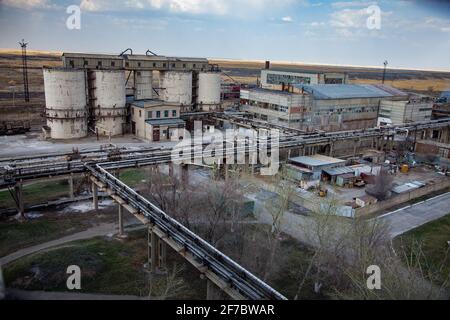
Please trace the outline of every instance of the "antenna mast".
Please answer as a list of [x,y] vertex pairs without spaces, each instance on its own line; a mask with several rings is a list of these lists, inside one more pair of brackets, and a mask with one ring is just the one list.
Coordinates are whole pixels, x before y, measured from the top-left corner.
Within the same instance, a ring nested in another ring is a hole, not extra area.
[[26,48],[28,43],[25,43],[24,39],[22,39],[22,42],[19,42],[20,47],[21,45],[22,50],[22,54],[23,72],[24,92],[24,97],[26,102],[29,102],[29,90],[28,81],[27,62],[27,57]]

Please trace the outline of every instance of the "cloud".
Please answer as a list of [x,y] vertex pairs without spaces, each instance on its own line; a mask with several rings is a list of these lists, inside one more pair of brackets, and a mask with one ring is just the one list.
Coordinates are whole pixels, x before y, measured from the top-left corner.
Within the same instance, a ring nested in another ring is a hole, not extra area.
[[287,23],[293,22],[293,21],[292,17],[288,16],[284,16],[286,17],[282,17],[281,20],[284,22],[289,22]]
[[443,32],[450,32],[450,21],[449,19],[445,19],[433,17],[427,17],[425,21],[425,26],[426,26],[437,29]]
[[108,11],[141,10],[164,10],[173,13],[200,14],[222,15],[235,14],[241,11],[251,12],[258,11],[269,11],[275,8],[281,8],[291,4],[298,3],[302,5],[303,1],[293,0],[279,0],[275,1],[269,0],[183,0],[129,0],[125,1],[113,0],[82,0],[80,5],[83,10],[95,12]]
[[50,1],[46,0],[2,0],[1,4],[8,6],[23,9],[27,9],[27,10],[40,8],[41,9],[47,9],[56,8],[56,5],[50,3]]
[[374,1],[339,1],[331,4],[332,7],[337,8],[360,7],[367,7],[377,3]]

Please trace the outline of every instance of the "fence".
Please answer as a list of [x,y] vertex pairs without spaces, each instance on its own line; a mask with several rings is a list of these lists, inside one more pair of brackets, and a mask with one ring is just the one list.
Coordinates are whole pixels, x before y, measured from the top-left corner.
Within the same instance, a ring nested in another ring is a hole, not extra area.
[[355,210],[355,216],[359,217],[363,216],[368,215],[375,212],[384,210],[403,203],[410,201],[414,199],[428,194],[434,192],[450,187],[450,178],[444,178],[444,179],[429,185],[404,193],[395,196],[387,200],[381,201]]

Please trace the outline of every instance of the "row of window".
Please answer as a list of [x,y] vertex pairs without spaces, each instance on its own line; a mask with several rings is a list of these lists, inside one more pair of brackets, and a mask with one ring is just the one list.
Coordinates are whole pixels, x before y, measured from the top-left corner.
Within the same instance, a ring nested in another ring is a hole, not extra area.
[[[97,66],[100,67],[103,65],[103,61],[102,60],[98,60],[97,62]],[[74,60],[69,60],[69,64],[73,69],[74,67]],[[88,60],[84,60],[83,62],[84,66],[88,66],[89,65],[89,61]],[[111,67],[115,67],[116,65],[116,61],[111,61],[110,64]],[[152,65],[155,69],[157,67],[157,63],[155,62],[154,61]],[[172,68],[176,68],[176,64],[172,62],[171,66]],[[187,67],[186,63],[182,63],[182,68],[186,68]],[[162,68],[166,68],[167,64],[163,62],[162,67]],[[124,66],[129,67],[129,62],[126,62]],[[197,67],[196,64],[193,64],[192,68],[196,68]],[[138,62],[138,67],[141,67],[141,62]],[[206,67],[204,66],[206,65],[202,65],[202,68]]]
[[[149,119],[153,118],[153,111],[148,111],[147,114],[147,119]],[[168,118],[169,116],[169,110],[164,110],[164,118]],[[156,116],[156,118],[161,118],[161,110],[160,112],[159,110],[155,112]],[[172,114],[172,117],[177,117],[177,111],[175,110],[171,110]]]

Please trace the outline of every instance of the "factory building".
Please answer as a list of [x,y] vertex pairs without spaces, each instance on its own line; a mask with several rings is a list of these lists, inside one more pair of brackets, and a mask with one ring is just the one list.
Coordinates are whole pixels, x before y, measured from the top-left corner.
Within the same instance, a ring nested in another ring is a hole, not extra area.
[[[217,67],[209,64],[206,58],[169,57],[156,55],[136,55],[130,54],[112,55],[76,53],[66,53],[62,55],[63,68],[44,68],[44,79],[47,125],[44,130],[46,136],[56,139],[65,139],[85,137],[91,131],[98,135],[113,136],[131,132],[143,138],[155,141],[169,139],[173,134],[173,129],[184,127],[184,123],[180,118],[180,112],[221,110],[221,74]],[[149,112],[153,112],[153,116],[149,116]],[[137,106],[140,110],[134,110]],[[136,116],[141,113],[141,117]]]
[[266,89],[283,90],[285,87],[295,85],[332,84],[344,84],[348,82],[348,75],[344,73],[318,72],[308,71],[300,71],[280,69],[261,69],[261,87]]
[[378,122],[379,125],[397,125],[406,123],[431,120],[433,105],[432,99],[428,97],[415,95],[407,98],[403,97],[397,99],[387,100],[382,100],[380,104],[380,108]]
[[386,86],[367,85],[331,84],[319,84],[317,85],[293,85],[291,92],[263,89],[257,89],[241,90],[241,106],[242,110],[252,113],[255,118],[286,126],[307,130],[321,129],[327,131],[361,129],[375,126],[377,121],[379,105],[383,99],[389,100],[401,98],[405,99],[407,95],[400,91]]
[[153,99],[151,100],[146,100],[132,101],[130,106],[131,112],[131,130],[137,137],[152,141],[162,141],[182,138],[182,133],[186,123],[180,119],[180,105],[175,103],[170,103],[160,100]]

